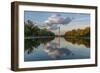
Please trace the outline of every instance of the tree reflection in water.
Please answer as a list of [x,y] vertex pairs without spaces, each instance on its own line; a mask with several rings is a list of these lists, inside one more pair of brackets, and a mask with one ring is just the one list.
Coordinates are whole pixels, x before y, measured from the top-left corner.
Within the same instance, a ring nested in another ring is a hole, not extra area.
[[30,39],[25,39],[25,40],[24,44],[25,42],[24,48],[25,46],[25,50],[23,51],[27,51],[28,54],[32,53],[32,51],[33,53],[35,49],[39,49],[37,47],[41,44],[47,44],[45,43],[49,42],[54,39],[54,37],[52,38],[36,38],[32,39],[34,38]]
[[88,38],[65,38],[65,40],[72,43],[73,44],[83,45],[88,48],[90,48],[90,39]]
[[[30,39],[25,39],[25,47],[24,45],[25,49],[25,52],[26,50],[28,54],[33,53],[36,48],[37,50],[39,45],[40,47],[40,44],[44,44],[44,48],[43,51],[47,53],[47,54],[53,58],[58,58],[62,56],[71,55],[72,55],[74,54],[70,51],[72,50],[70,50],[66,47],[59,47],[60,43],[59,45],[60,42],[56,43],[51,41],[55,39],[57,37],[54,38],[36,38],[32,39],[34,38]],[[90,48],[90,39],[85,39],[71,38],[66,38],[64,39],[68,42],[71,42],[73,44],[83,45],[88,48]]]

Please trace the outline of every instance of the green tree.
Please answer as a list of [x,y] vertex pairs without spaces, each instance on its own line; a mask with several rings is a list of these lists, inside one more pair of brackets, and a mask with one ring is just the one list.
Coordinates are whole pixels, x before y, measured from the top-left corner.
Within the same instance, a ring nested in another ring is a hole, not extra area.
[[33,21],[27,20],[28,21],[24,22],[25,26],[24,27],[24,31],[25,37],[32,36],[55,36],[55,34],[54,33],[50,31],[45,29],[40,29],[37,25],[36,27],[35,23],[31,22]]

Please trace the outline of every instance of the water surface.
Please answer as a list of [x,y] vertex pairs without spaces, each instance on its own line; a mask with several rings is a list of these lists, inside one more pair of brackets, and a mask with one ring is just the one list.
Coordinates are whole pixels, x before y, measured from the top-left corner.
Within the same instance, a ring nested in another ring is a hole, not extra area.
[[24,48],[25,46],[24,55],[24,60],[25,62],[30,61],[42,61],[47,60],[45,61],[50,60],[62,60],[67,59],[65,60],[76,59],[85,59],[90,58],[90,40],[88,39],[80,38],[82,39],[70,38],[66,38],[66,39],[62,37],[57,37],[53,38],[39,38],[25,39],[25,44]]

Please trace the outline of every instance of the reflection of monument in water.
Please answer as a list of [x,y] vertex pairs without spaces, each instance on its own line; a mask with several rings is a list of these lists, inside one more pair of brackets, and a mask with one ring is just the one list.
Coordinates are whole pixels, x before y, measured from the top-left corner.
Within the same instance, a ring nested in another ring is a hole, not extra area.
[[45,46],[44,51],[52,58],[57,58],[55,59],[60,58],[63,56],[73,55],[73,53],[67,48],[60,48],[58,43],[47,43]]

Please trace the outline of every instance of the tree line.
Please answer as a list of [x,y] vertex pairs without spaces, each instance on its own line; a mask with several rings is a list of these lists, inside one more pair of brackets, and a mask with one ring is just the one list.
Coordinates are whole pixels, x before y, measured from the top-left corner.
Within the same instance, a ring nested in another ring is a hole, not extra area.
[[54,36],[56,35],[52,32],[46,29],[40,29],[37,25],[36,27],[35,23],[31,22],[33,21],[27,20],[28,21],[24,22],[24,33],[25,37],[32,36]]
[[85,29],[74,29],[70,31],[67,31],[64,36],[67,37],[90,37],[90,27],[86,27]]

